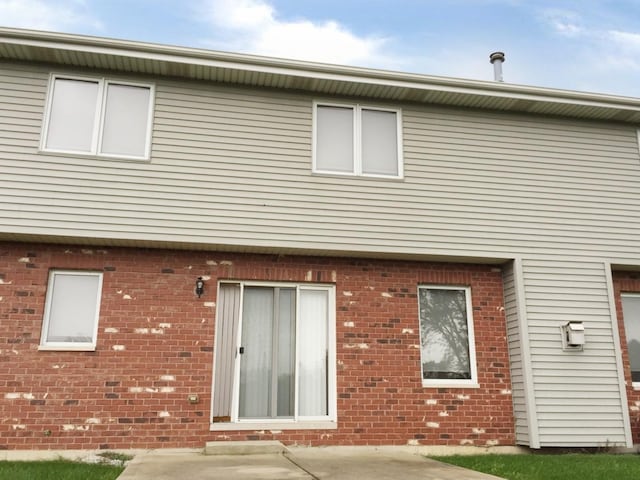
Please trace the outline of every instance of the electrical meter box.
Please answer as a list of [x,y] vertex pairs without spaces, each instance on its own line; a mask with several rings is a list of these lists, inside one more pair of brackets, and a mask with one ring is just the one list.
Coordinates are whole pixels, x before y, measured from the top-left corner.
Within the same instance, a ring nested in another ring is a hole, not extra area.
[[561,327],[563,350],[582,350],[586,342],[585,337],[585,328],[583,323],[579,321],[571,321]]

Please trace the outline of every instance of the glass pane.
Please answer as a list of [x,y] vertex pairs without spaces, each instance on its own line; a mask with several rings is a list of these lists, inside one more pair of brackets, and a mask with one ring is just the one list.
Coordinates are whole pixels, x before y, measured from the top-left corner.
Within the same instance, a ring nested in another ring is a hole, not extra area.
[[52,296],[46,342],[85,342],[90,343],[94,341],[94,334],[97,315],[97,302],[100,279],[98,275],[80,275],[55,273],[51,294]]
[[354,109],[349,107],[318,106],[316,122],[316,169],[322,171],[353,173],[354,169],[353,153],[354,149],[353,137],[354,133],[354,126],[353,121]]
[[91,153],[99,88],[97,82],[62,79],[56,79],[53,88],[53,96],[49,118],[48,129],[45,148],[59,150],[65,150]]
[[147,133],[150,96],[150,88],[115,84],[108,84],[106,98],[101,153],[110,154],[144,157],[146,152]]
[[295,389],[294,376],[295,354],[295,289],[286,288],[288,289],[278,289],[279,294],[278,317],[277,364],[277,416],[282,417],[292,417],[294,414],[294,393]]
[[623,315],[624,321],[625,335],[627,343],[628,353],[633,382],[640,382],[640,296],[622,296]]
[[272,341],[274,301],[272,288],[248,287],[244,291],[242,327],[242,345],[244,352],[241,357],[239,401],[239,418],[262,418],[270,416],[271,383],[272,373]]
[[364,174],[390,175],[395,176],[399,175],[398,166],[397,113],[393,112],[362,109],[362,123],[361,127],[362,133],[362,169]]
[[322,416],[328,414],[327,382],[328,378],[328,292],[321,290],[310,290],[302,289],[300,293],[300,317],[298,322],[299,356],[299,416]]
[[466,291],[458,289],[434,289],[420,288],[419,293],[419,301],[421,340],[421,351],[423,374],[424,379],[471,379],[466,300]]

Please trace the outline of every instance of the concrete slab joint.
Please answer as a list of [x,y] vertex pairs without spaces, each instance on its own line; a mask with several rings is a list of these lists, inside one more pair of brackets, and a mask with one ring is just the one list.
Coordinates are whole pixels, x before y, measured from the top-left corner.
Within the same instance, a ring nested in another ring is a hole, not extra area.
[[271,440],[266,440],[262,441],[223,441],[207,442],[204,451],[204,455],[248,455],[271,454],[283,454],[288,452],[287,448],[279,441]]

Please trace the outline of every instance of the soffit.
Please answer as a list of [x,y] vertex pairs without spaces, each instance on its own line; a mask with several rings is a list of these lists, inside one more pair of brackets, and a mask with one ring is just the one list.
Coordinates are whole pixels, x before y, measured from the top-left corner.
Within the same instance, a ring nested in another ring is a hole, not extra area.
[[383,101],[413,102],[470,108],[532,113],[536,114],[633,123],[640,123],[640,99],[516,85],[504,83],[457,79],[323,64],[143,43],[73,35],[0,28],[0,59],[44,63],[65,66],[117,71],[122,73],[155,75],[250,86],[305,91],[320,95],[359,97]]

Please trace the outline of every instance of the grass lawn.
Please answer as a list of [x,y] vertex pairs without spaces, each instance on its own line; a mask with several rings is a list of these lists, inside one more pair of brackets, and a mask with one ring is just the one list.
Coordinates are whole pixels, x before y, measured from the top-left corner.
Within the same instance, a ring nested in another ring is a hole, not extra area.
[[125,468],[125,467],[102,464],[90,464],[73,462],[61,460],[54,461],[36,461],[32,462],[12,461],[0,461],[0,480],[110,480],[115,480]]
[[500,455],[488,454],[486,455],[460,456],[446,456],[430,457],[436,460],[495,475],[510,480],[640,480],[640,455],[634,454],[617,455],[611,454],[560,454]]

